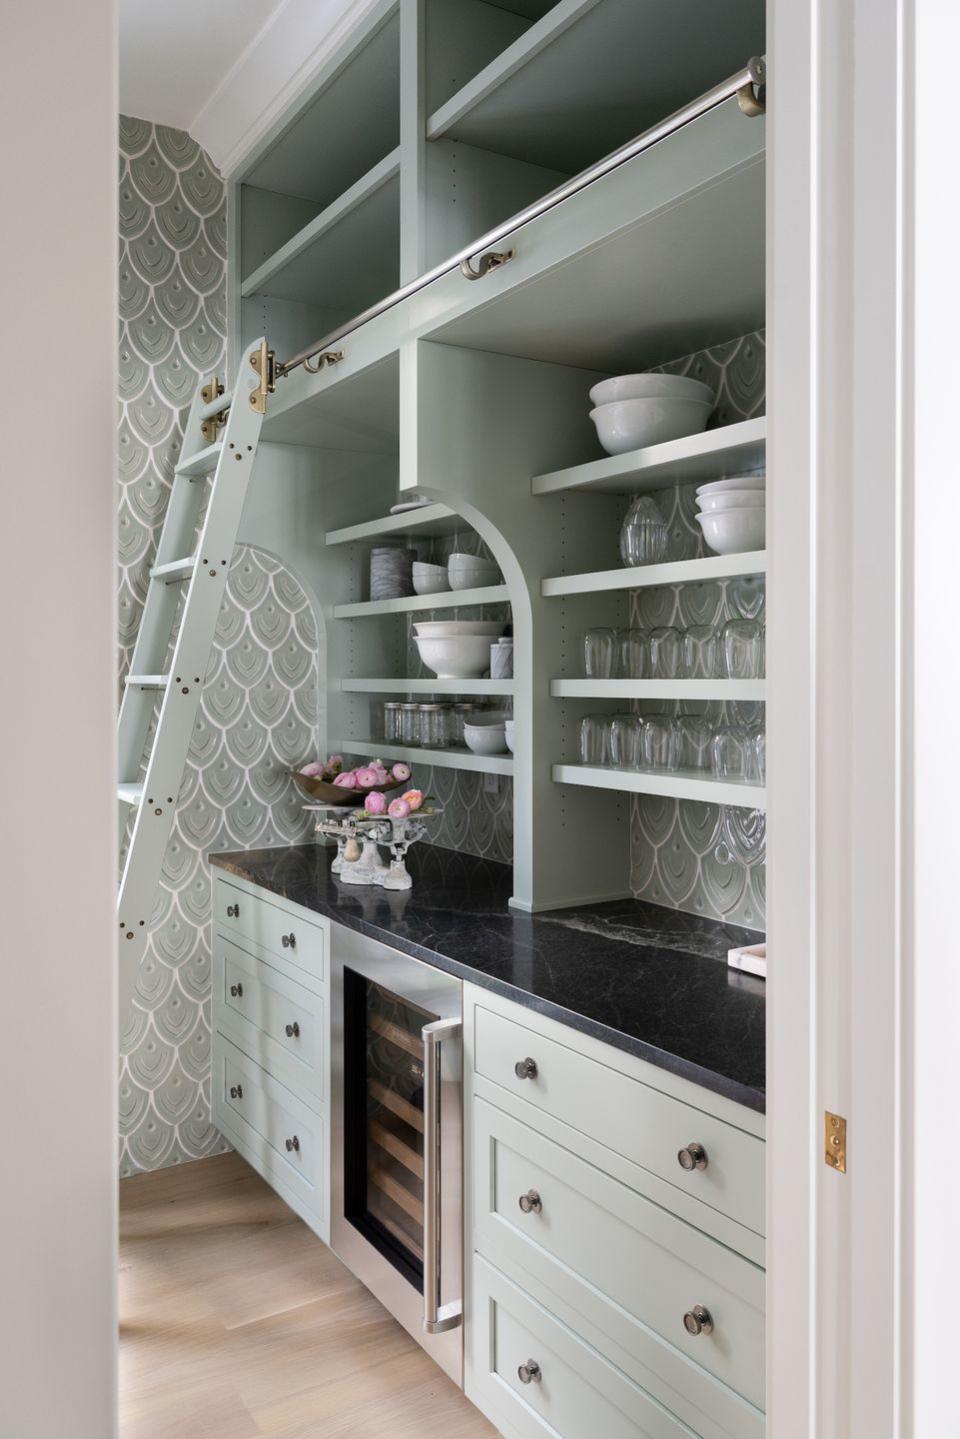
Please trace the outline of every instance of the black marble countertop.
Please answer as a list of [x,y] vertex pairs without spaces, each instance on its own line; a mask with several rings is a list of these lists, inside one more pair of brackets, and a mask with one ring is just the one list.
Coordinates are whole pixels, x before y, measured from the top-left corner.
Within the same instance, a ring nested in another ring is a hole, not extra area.
[[312,843],[287,847],[211,854],[211,863],[269,891],[577,1029],[758,1111],[765,1109],[764,981],[728,970],[726,949],[762,939],[760,933],[632,899],[530,914],[508,909],[512,872],[508,866],[425,844],[411,848],[407,860],[414,888],[406,892],[343,885],[330,871],[333,849]]

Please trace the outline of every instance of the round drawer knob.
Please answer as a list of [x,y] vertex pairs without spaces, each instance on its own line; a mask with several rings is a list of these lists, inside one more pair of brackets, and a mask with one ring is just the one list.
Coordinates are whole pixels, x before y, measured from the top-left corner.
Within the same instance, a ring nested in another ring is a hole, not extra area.
[[283,948],[296,948],[296,943],[295,934],[293,932],[281,936],[281,942]]
[[240,998],[243,996],[243,986],[241,982],[230,986],[230,993],[231,997]]
[[239,918],[239,904],[232,905],[228,904],[226,911],[228,918]]
[[230,1086],[230,1097],[234,1099],[242,1099],[243,1093],[242,1085]]
[[514,1068],[516,1076],[520,1079],[535,1079],[538,1075],[538,1067],[536,1061],[530,1056],[516,1062]]
[[688,1334],[695,1337],[701,1334],[708,1334],[712,1333],[714,1326],[712,1317],[707,1309],[703,1305],[697,1304],[691,1310],[686,1312],[683,1317],[683,1325]]
[[287,1138],[285,1141],[285,1147],[288,1152],[300,1152],[300,1142],[298,1136],[295,1135],[291,1138]]
[[531,1189],[519,1197],[519,1206],[522,1212],[526,1214],[532,1213],[539,1214],[542,1212],[542,1201],[538,1191]]
[[525,1363],[518,1365],[518,1377],[523,1384],[540,1383],[542,1379],[542,1372],[540,1366],[536,1360],[532,1359],[528,1359]]
[[287,1037],[295,1037],[299,1038],[300,1034],[300,1027],[298,1022],[294,1021],[295,1022],[285,1025],[285,1033]]
[[681,1168],[689,1172],[696,1170],[704,1171],[708,1165],[708,1159],[707,1152],[699,1142],[692,1142],[679,1150],[677,1157]]

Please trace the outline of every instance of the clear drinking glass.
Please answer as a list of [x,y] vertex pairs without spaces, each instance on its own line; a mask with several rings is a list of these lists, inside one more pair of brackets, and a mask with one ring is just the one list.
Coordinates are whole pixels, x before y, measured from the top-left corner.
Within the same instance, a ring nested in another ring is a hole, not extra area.
[[706,770],[710,768],[711,745],[714,733],[714,725],[702,715],[682,715],[677,718],[676,723],[679,735],[679,765],[688,769]]
[[587,631],[584,637],[584,653],[585,675],[590,678],[612,678],[614,671],[617,643],[616,631],[608,627],[599,627]]
[[680,733],[674,720],[668,716],[648,716],[643,720],[642,739],[642,753],[644,766],[650,769],[677,770],[679,761]]
[[647,634],[643,629],[630,628],[618,631],[617,638],[618,658],[619,662],[618,673],[621,678],[640,679],[647,676],[649,668],[649,647]]
[[682,637],[682,672],[684,677],[694,679],[713,679],[721,676],[721,652],[720,637],[717,631],[711,625],[697,625],[684,629]]
[[766,781],[765,730],[760,726],[751,726],[748,730],[745,751],[745,777],[749,782],[763,785]]
[[711,770],[716,777],[726,779],[744,779],[746,771],[746,760],[748,744],[748,731],[742,726],[723,726],[715,731],[712,742],[711,755]]
[[666,558],[669,534],[668,527],[659,508],[650,496],[644,495],[636,498],[632,501],[622,527],[620,538],[620,553],[623,566],[632,567],[661,562]]
[[682,640],[680,631],[673,627],[659,627],[651,630],[649,640],[651,673],[654,678],[669,679],[680,678],[682,671]]
[[764,672],[764,653],[765,627],[756,619],[732,619],[725,624],[722,633],[724,666],[727,677],[733,679],[753,679],[762,677]]
[[586,715],[581,721],[580,730],[580,762],[587,765],[602,765],[610,763],[610,716],[603,714]]
[[610,757],[612,765],[626,769],[634,769],[639,767],[641,760],[642,721],[637,715],[626,713],[612,716],[610,723]]

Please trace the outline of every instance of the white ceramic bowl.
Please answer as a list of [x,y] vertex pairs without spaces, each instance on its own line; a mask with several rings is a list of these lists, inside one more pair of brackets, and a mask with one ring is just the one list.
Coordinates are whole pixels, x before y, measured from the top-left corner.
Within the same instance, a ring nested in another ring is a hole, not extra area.
[[505,740],[508,750],[514,754],[514,722],[511,718],[505,721],[504,729],[505,731]]
[[697,496],[697,503],[702,513],[715,513],[737,508],[765,508],[765,490],[730,490],[718,493]]
[[624,400],[599,406],[589,413],[594,422],[601,445],[610,454],[619,454],[701,432],[706,428],[713,404],[701,400],[685,398],[654,397]]
[[595,407],[623,400],[645,398],[686,398],[700,400],[713,407],[715,400],[714,393],[708,385],[691,377],[665,374],[638,373],[614,377],[594,385],[589,392],[591,402]]
[[489,565],[475,566],[451,566],[447,569],[450,586],[453,591],[462,591],[477,588],[483,588],[499,584],[502,580],[499,571],[494,567]]
[[737,477],[733,477],[706,483],[697,487],[697,495],[721,493],[734,489],[745,490],[766,490],[766,475],[753,474]]
[[430,564],[422,562],[414,562],[412,569],[413,587],[416,595],[426,595],[450,590],[450,586],[447,568],[443,566]]
[[763,549],[765,544],[765,520],[766,514],[764,506],[732,509],[712,514],[698,514],[696,518],[701,527],[707,545],[717,554],[736,554]]
[[504,722],[500,720],[499,724],[464,724],[464,734],[466,746],[473,752],[480,755],[492,755],[505,753],[507,747],[506,743]]
[[414,626],[415,636],[425,638],[445,638],[460,635],[482,635],[494,639],[501,636],[506,626],[506,621],[433,621],[429,622],[415,622]]
[[483,676],[489,670],[490,658],[490,636],[460,635],[447,637],[416,637],[416,642],[423,664],[435,673],[438,678],[475,678]]

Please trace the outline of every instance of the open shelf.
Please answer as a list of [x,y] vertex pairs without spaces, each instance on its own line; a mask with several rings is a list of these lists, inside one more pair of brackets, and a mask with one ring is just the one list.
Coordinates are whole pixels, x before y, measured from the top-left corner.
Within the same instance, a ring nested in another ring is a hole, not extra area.
[[513,696],[515,683],[511,680],[472,679],[343,678],[339,681],[342,692],[421,695],[430,694],[475,696],[480,695]]
[[431,504],[421,508],[330,531],[325,535],[325,544],[332,545],[377,539],[385,536],[433,536],[450,534],[469,527],[467,521],[453,509],[441,504]]
[[613,493],[649,492],[676,485],[707,482],[758,470],[765,461],[766,417],[759,417],[704,432],[534,477],[531,489],[536,496],[574,490]]
[[562,698],[599,699],[628,699],[721,701],[765,701],[766,680],[632,679],[584,679],[554,679],[551,683],[551,696]]
[[463,608],[505,603],[509,602],[509,592],[506,584],[461,591],[446,591],[423,596],[418,595],[381,601],[363,601],[336,605],[333,610],[334,619],[347,619],[433,611],[434,609]]
[[685,0],[682,30],[678,30],[674,7],[645,0],[561,0],[431,114],[427,126],[428,140],[448,138],[548,168],[580,170],[738,70],[752,54],[764,52],[763,0]]
[[735,781],[715,779],[698,770],[656,771],[624,770],[606,766],[590,766],[579,764],[555,764],[552,769],[552,777],[556,782],[624,792],[644,794],[754,809],[766,809],[766,787]]
[[344,739],[332,747],[335,751],[348,754],[364,754],[375,755],[385,760],[403,761],[412,765],[425,765],[483,773],[493,773],[508,776],[513,775],[513,755],[507,754],[486,756],[478,755],[464,748],[437,749],[390,744],[377,740]]
[[543,579],[542,594],[547,597],[625,590],[676,584],[695,583],[737,576],[765,574],[766,570],[766,550],[727,556],[715,556],[636,567],[614,569]]

